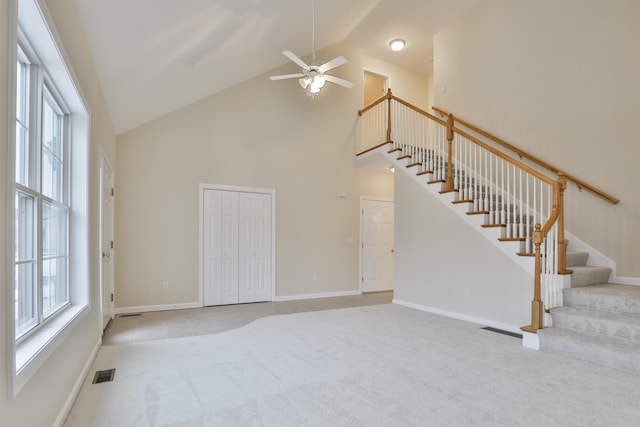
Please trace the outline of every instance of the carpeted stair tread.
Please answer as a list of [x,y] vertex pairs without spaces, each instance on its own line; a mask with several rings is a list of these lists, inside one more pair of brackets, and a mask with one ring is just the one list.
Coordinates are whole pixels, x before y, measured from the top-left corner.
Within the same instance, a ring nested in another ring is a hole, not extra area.
[[540,350],[552,352],[619,370],[640,375],[640,342],[616,338],[579,331],[554,327],[539,330]]
[[640,342],[640,315],[626,314],[602,311],[591,310],[582,308],[570,307],[562,307],[551,310],[551,314],[554,328],[569,329],[625,339]]
[[589,252],[566,252],[566,265],[568,268],[582,266],[586,266],[589,256]]
[[567,288],[563,290],[563,296],[564,306],[578,307],[601,311],[616,312],[631,314],[640,315],[640,286],[604,283],[602,284],[593,285],[574,288]]
[[591,285],[595,284],[608,283],[611,272],[611,268],[607,267],[589,266],[575,266],[570,269],[573,271],[571,278],[571,287],[577,287]]

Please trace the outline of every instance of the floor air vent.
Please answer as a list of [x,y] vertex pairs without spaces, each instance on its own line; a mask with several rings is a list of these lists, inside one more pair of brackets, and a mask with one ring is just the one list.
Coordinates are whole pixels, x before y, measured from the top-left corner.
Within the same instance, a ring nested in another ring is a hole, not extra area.
[[498,333],[520,339],[522,338],[522,335],[517,333],[499,329],[491,327],[483,327],[481,329],[493,332]]
[[115,368],[111,369],[98,371],[96,371],[92,384],[94,384],[113,381],[113,380],[115,373]]
[[134,317],[141,316],[141,314],[139,313],[132,313],[128,314],[122,314],[118,316],[120,317]]

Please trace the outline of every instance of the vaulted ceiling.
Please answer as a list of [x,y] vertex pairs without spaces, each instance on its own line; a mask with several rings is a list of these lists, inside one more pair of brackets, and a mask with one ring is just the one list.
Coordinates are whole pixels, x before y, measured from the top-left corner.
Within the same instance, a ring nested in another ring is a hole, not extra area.
[[[280,52],[287,49],[302,57],[311,53],[312,23],[312,0],[75,0],[116,132],[120,133],[289,62]],[[361,47],[365,54],[397,64],[426,75],[431,72],[432,45],[433,35],[476,4],[480,0],[316,0],[315,27],[316,51],[341,41]],[[405,39],[408,44],[403,52],[392,52],[387,45],[396,36]],[[298,72],[293,63],[291,72]]]

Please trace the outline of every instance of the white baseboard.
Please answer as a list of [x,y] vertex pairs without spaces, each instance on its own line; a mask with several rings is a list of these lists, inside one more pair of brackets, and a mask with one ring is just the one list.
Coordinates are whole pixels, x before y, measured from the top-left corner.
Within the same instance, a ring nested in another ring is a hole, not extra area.
[[102,342],[100,337],[95,345],[89,357],[85,363],[69,394],[56,419],[53,424],[54,427],[61,427],[65,424],[66,419],[69,414],[85,380],[94,362]]
[[307,294],[292,295],[284,296],[276,296],[272,301],[276,302],[312,299],[321,298],[335,297],[346,296],[361,295],[363,293],[359,290],[355,290],[351,291],[340,291],[323,293]]
[[610,280],[611,283],[619,284],[634,285],[640,286],[640,278],[632,277],[621,277],[613,275],[611,279]]
[[504,323],[476,317],[454,312],[443,310],[436,308],[421,305],[410,302],[399,300],[394,298],[392,302],[399,305],[427,312],[473,323],[519,334],[523,334],[519,326]]
[[183,309],[202,308],[202,304],[197,302],[192,303],[186,303],[172,304],[156,305],[140,306],[120,307],[115,309],[115,314],[126,314],[147,312],[160,311],[178,310]]
[[[149,312],[174,310],[198,308],[202,308],[202,303],[195,302],[193,303],[186,303],[159,305],[139,306],[121,307],[115,309],[115,314],[125,314]],[[273,302],[300,300],[334,297],[360,295],[363,293],[359,290],[353,290],[351,291],[340,291],[323,293],[305,294],[282,296],[278,296],[274,297]]]

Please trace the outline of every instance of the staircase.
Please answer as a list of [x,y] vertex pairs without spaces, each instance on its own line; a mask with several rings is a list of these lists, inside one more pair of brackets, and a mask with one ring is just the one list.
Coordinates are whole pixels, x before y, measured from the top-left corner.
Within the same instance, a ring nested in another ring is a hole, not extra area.
[[564,306],[550,310],[553,327],[538,330],[541,350],[556,353],[623,371],[640,375],[640,286],[624,285],[608,283],[611,268],[587,266],[588,253],[582,252],[567,253],[567,266],[573,270],[571,287],[563,290]]
[[[522,328],[526,333],[523,345],[584,360],[627,372],[640,374],[640,286],[614,284],[608,283],[613,269],[588,265],[589,252],[567,252],[567,241],[564,237],[564,209],[563,194],[567,179],[612,204],[617,204],[618,200],[578,180],[457,118],[457,122],[519,156],[520,161],[454,125],[452,114],[445,121],[423,111],[392,95],[390,90],[386,96],[358,112],[365,120],[362,140],[369,144],[357,155],[364,159],[368,153],[380,153],[392,164],[404,170],[426,189],[445,203],[461,218],[473,225],[508,256],[533,276],[534,290],[531,313],[531,325]],[[523,158],[557,175],[555,180],[524,163]]]

